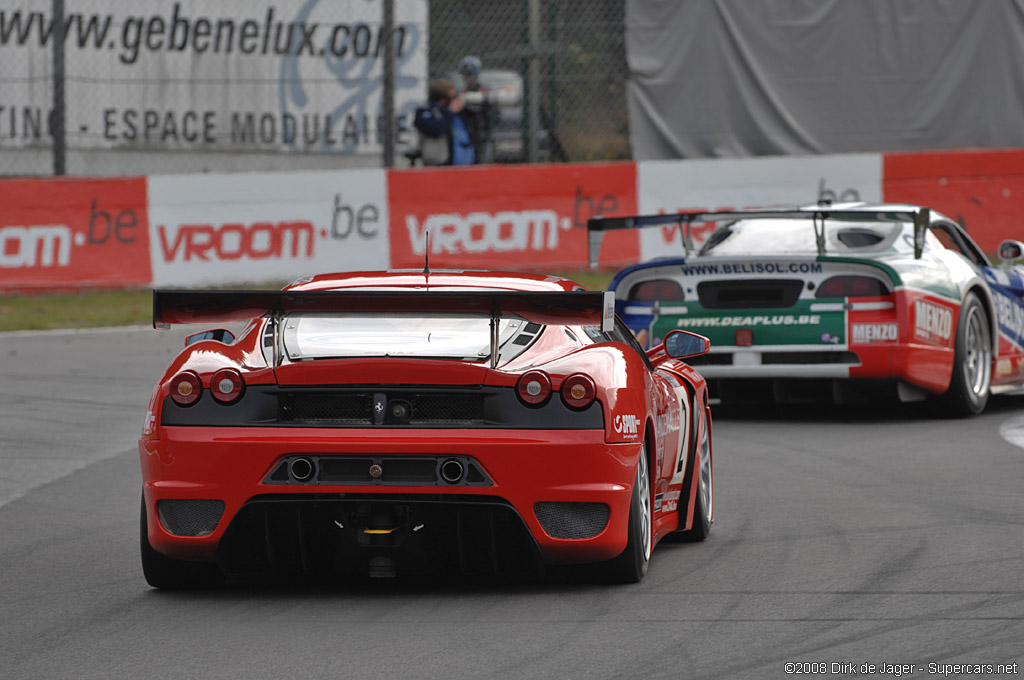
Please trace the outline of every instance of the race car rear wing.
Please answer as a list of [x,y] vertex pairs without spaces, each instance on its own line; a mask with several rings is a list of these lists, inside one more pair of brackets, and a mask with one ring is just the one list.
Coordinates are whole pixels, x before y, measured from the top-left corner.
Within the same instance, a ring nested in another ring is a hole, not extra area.
[[694,251],[691,229],[694,224],[745,219],[811,219],[815,233],[818,255],[825,255],[825,242],[824,221],[831,220],[862,223],[869,222],[892,222],[899,223],[912,222],[914,226],[914,258],[921,258],[926,231],[930,223],[930,208],[879,210],[832,209],[826,206],[804,208],[695,212],[615,217],[596,217],[588,220],[588,236],[589,262],[591,269],[597,266],[601,244],[606,231],[676,225],[681,231],[685,255],[690,256]]
[[316,291],[252,290],[176,290],[156,289],[153,296],[153,328],[167,329],[173,324],[238,322],[260,317],[271,318],[276,330],[279,320],[290,314],[308,312],[359,312],[383,315],[398,313],[457,313],[482,314],[490,317],[492,362],[497,359],[498,320],[504,313],[516,314],[529,321],[541,324],[566,324],[599,325],[605,333],[614,329],[614,293],[602,291],[542,291],[538,292],[504,291],[368,291],[346,290]]

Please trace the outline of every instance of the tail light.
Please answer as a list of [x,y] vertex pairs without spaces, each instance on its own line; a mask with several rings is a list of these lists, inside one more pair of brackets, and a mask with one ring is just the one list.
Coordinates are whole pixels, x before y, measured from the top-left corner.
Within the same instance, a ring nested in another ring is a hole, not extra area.
[[185,371],[175,376],[172,380],[170,386],[170,394],[173,400],[178,404],[184,406],[188,406],[194,403],[200,398],[202,391],[202,384],[197,374],[190,371]]
[[236,369],[229,368],[225,368],[217,371],[212,377],[210,389],[213,396],[216,400],[227,405],[239,399],[244,389],[244,382],[241,375]]
[[888,287],[881,281],[872,277],[862,276],[835,276],[828,279],[821,284],[816,294],[817,298],[838,298],[884,296],[891,293]]
[[568,377],[563,383],[561,389],[562,398],[567,405],[573,408],[580,409],[586,408],[593,402],[596,395],[596,388],[592,379],[585,375],[581,374],[575,374]]
[[550,379],[547,374],[541,371],[529,371],[521,376],[517,384],[517,393],[520,399],[525,403],[529,405],[539,405],[547,400],[550,395],[552,388]]

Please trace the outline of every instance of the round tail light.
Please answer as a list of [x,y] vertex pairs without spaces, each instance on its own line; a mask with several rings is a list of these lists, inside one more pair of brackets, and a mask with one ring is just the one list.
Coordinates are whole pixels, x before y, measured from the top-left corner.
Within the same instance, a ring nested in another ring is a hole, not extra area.
[[586,408],[594,401],[596,394],[596,388],[592,379],[585,375],[581,374],[575,374],[568,377],[563,383],[561,389],[562,398],[567,405],[573,408],[580,409]]
[[202,391],[202,384],[198,376],[194,373],[190,371],[186,371],[175,376],[172,380],[170,386],[170,397],[178,404],[184,406],[188,406],[194,403],[200,398]]
[[517,384],[517,393],[520,399],[525,403],[529,405],[539,405],[546,401],[550,395],[552,388],[550,378],[543,371],[529,371],[521,376]]
[[229,368],[225,368],[217,371],[212,377],[210,387],[211,393],[217,401],[226,404],[236,401],[241,395],[244,388],[244,382],[241,375],[236,369]]

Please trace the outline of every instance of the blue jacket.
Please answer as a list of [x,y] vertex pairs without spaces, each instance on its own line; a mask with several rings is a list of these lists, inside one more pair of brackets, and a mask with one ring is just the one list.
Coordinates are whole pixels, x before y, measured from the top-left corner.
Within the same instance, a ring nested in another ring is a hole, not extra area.
[[[425,153],[424,158],[425,164],[468,165],[475,163],[475,154],[472,142],[467,129],[461,117],[448,109],[435,103],[428,106],[418,108],[415,113],[414,126],[423,136],[433,139],[437,139],[442,137],[446,140],[448,151],[447,159],[442,163],[435,161],[431,164]],[[426,146],[421,138],[421,151]]]

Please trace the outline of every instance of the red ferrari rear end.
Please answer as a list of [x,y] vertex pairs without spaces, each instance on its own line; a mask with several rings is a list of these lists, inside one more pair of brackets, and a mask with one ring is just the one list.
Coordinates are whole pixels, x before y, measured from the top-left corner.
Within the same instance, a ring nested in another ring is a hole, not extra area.
[[329,575],[350,573],[389,577],[397,571],[516,573],[535,571],[541,565],[606,561],[622,555],[630,540],[630,516],[640,458],[646,461],[644,423],[649,420],[651,377],[640,355],[609,339],[603,294],[574,291],[572,282],[539,277],[439,274],[424,274],[385,273],[313,279],[277,294],[157,292],[157,321],[171,323],[258,316],[230,344],[211,338],[189,344],[170,365],[153,392],[140,447],[143,478],[142,549],[146,578],[158,588],[203,585],[233,574]]

